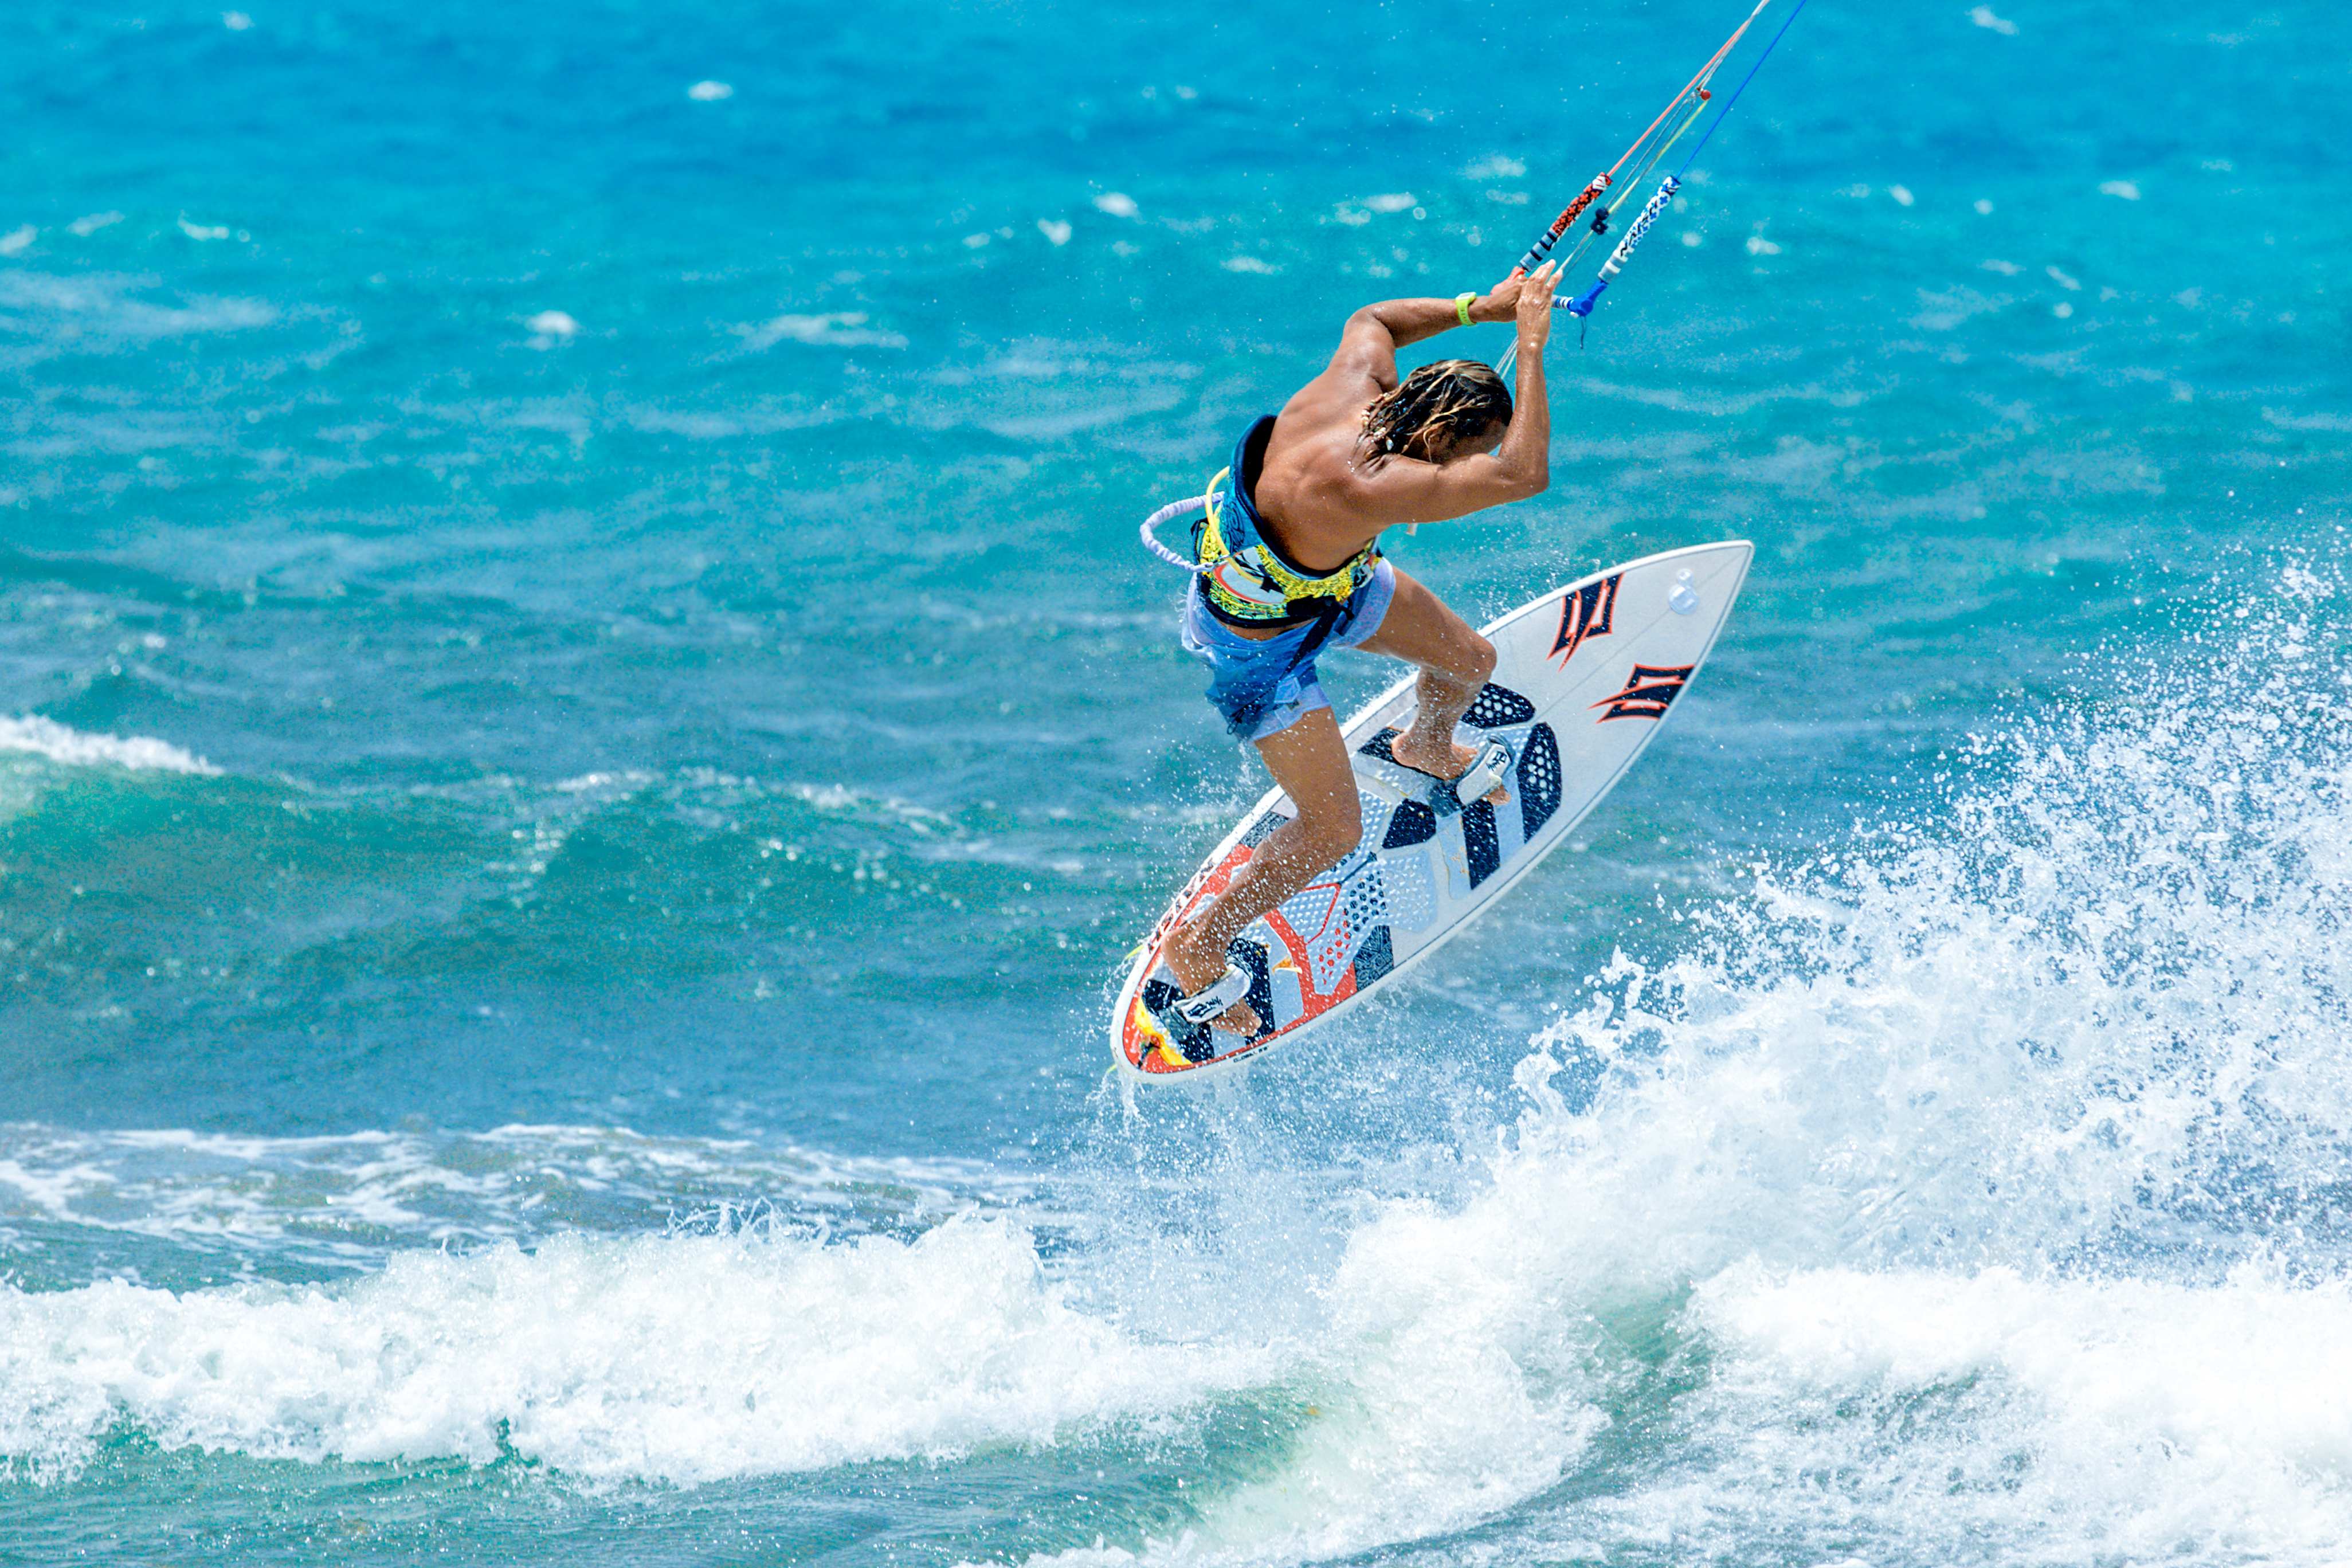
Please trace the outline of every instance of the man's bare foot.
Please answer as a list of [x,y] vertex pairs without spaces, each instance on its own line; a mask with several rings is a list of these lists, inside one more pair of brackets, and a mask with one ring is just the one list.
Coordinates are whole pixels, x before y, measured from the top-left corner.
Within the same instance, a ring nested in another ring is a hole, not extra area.
[[[1223,976],[1227,960],[1223,947],[1203,952],[1204,910],[1173,932],[1163,949],[1163,958],[1185,996],[1194,995]],[[1212,1027],[1231,1031],[1250,1038],[1259,1033],[1262,1022],[1245,1001],[1237,1002],[1212,1021]]]
[[[1391,754],[1402,764],[1439,778],[1450,780],[1459,778],[1477,759],[1478,750],[1447,740],[1441,743],[1425,742],[1409,732],[1398,735],[1391,743]],[[1499,805],[1509,799],[1507,788],[1500,784],[1484,797],[1487,802]]]

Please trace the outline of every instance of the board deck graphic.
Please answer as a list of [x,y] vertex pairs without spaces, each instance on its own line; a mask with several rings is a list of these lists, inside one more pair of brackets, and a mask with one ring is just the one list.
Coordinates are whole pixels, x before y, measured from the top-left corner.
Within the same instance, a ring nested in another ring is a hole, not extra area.
[[1267,1026],[1255,1037],[1186,1026],[1170,1007],[1179,991],[1160,953],[1170,931],[1215,894],[1294,810],[1279,788],[1269,792],[1203,863],[1139,950],[1116,1004],[1109,1033],[1114,1058],[1129,1071],[1155,1082],[1198,1081],[1260,1057],[1269,1046],[1298,1039],[1423,958],[1465,927],[1555,846],[1611,790],[1654,736],[1707,656],[1743,584],[1753,546],[1737,540],[1664,552],[1611,569],[1547,594],[1481,628],[1496,647],[1496,669],[1456,731],[1465,742],[1500,738],[1512,752],[1507,800],[1442,814],[1428,804],[1433,780],[1394,761],[1388,745],[1412,717],[1412,679],[1402,679],[1342,727],[1355,763],[1365,833],[1357,851],[1234,939],[1227,953],[1251,975],[1250,1005]]

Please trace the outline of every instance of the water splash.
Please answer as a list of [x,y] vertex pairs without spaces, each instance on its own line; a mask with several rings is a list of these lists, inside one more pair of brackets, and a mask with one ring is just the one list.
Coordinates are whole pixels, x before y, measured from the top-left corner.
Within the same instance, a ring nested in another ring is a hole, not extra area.
[[1202,1356],[1139,1343],[1069,1307],[1040,1271],[1033,1241],[1016,1225],[957,1217],[909,1243],[876,1236],[834,1245],[777,1227],[616,1242],[565,1236],[529,1254],[505,1245],[468,1257],[409,1252],[347,1289],[258,1285],[177,1293],[114,1281],[65,1292],[28,1293],[0,1285],[0,1454],[37,1479],[74,1474],[114,1420],[129,1419],[166,1447],[199,1447],[311,1462],[450,1455],[481,1465],[516,1454],[587,1480],[707,1481],[919,1456],[955,1458],[977,1444],[1048,1441],[1071,1423],[1168,1412],[1260,1372],[1245,1357]]
[[2335,1560],[2352,1530],[2352,1420],[2326,1394],[2352,1366],[2352,1241],[2338,1215],[2352,1110],[2352,969],[2343,930],[2352,905],[2352,707],[2329,584],[2293,570],[2268,595],[2193,629],[2169,658],[2102,663],[2093,696],[2055,699],[1942,763],[1936,805],[1797,865],[1760,868],[1744,896],[1677,912],[1692,939],[1654,964],[1621,955],[1519,1066],[1527,1109],[1491,1157],[1486,1188],[1456,1205],[1395,1201],[1354,1229],[1328,1286],[1331,1329],[1315,1367],[1319,1408],[1276,1471],[1206,1502],[1191,1533],[1047,1562],[1298,1562],[1386,1548],[1389,1561],[1841,1561]]
[[[2324,1559],[2352,1531],[2352,1421],[2311,1394],[2352,1364],[2352,1252],[2339,1214],[2352,1102],[2347,785],[2352,785],[2352,707],[2325,583],[2290,572],[2274,597],[2195,631],[2179,658],[2125,670],[2118,698],[2056,701],[1952,761],[1940,811],[1799,866],[1760,870],[1748,897],[1686,914],[1697,939],[1655,968],[1621,956],[1581,1008],[1540,1035],[1518,1075],[1529,1104],[1482,1195],[1444,1215],[1398,1208],[1357,1234],[1334,1290],[1400,1314],[1373,1345],[1432,1339],[1454,1361],[1507,1365],[1531,1399],[1546,1389],[1564,1496],[1525,1486],[1506,1516],[1527,1548],[1639,1558],[1781,1552],[1927,1563],[1994,1552],[2008,1561],[2168,1553]],[[1427,1411],[1489,1411],[1490,1479],[1532,1452],[1516,1407],[1464,1378],[1417,1401]],[[1409,1444],[1360,1447],[1352,1465],[1406,1460]]]
[[[1874,1563],[2329,1560],[2352,1531],[2352,1421],[2328,1395],[2352,1370],[2352,1244],[2338,1215],[2352,1096],[2344,919],[2352,906],[2352,704],[2332,583],[2293,571],[2268,595],[2193,626],[2168,658],[2105,662],[2094,680],[1942,760],[1936,804],[1794,865],[1761,867],[1740,897],[1681,910],[1680,952],[1613,963],[1520,1063],[1523,1113],[1447,1196],[1365,1198],[1314,1246],[1284,1204],[1194,1202],[1186,1212],[1234,1235],[1171,1240],[1107,1226],[1044,1252],[1015,1219],[961,1217],[918,1237],[675,1236],[394,1258],[383,1273],[332,1288],[7,1292],[0,1452],[68,1467],[122,1416],[162,1441],[288,1457],[521,1453],[584,1479],[698,1480],[1117,1432],[1200,1447],[1228,1395],[1283,1413],[1248,1467],[1105,1520],[1104,1542],[1050,1561],[1289,1563],[1377,1550],[1391,1561],[1772,1558]],[[1168,1289],[1226,1257],[1255,1265]],[[306,1347],[266,1367],[243,1346]]]

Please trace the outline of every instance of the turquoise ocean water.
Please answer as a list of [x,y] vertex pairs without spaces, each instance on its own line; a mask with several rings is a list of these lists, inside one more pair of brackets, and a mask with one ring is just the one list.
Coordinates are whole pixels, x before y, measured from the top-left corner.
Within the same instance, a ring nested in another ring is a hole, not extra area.
[[[1172,639],[1175,580],[1132,544],[1140,512],[1199,487],[1242,426],[1310,374],[1355,304],[1488,283],[1738,19],[1693,0],[1552,13],[1487,5],[653,5],[19,3],[0,29],[0,1559],[142,1563],[1827,1564],[2327,1563],[2352,1555],[2352,826],[2345,521],[2352,510],[2352,23],[2336,5],[1811,5],[1596,317],[1555,337],[1555,489],[1538,501],[1396,542],[1395,559],[1477,619],[1618,558],[1732,535],[1759,552],[1726,641],[1629,785],[1482,924],[1366,1017],[1213,1095],[1118,1093],[1101,1033],[1120,956],[1260,785]],[[1333,659],[1343,703],[1386,682],[1372,660]],[[1497,327],[1426,351],[1500,353]]]

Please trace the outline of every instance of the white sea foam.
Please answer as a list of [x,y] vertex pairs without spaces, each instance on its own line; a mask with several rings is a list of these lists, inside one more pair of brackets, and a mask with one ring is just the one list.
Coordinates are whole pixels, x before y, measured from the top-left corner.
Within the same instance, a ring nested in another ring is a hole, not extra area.
[[48,1294],[0,1286],[0,1449],[37,1476],[72,1473],[111,1422],[126,1415],[162,1443],[310,1461],[452,1455],[483,1464],[509,1450],[589,1479],[656,1479],[686,1483],[918,1456],[951,1457],[987,1444],[1050,1442],[1070,1422],[1170,1413],[1255,1374],[1250,1357],[1150,1348],[1071,1308],[1043,1274],[1030,1237],[1001,1221],[953,1220],[908,1243],[877,1237],[833,1245],[782,1234],[652,1237],[623,1242],[562,1237],[530,1254],[504,1246],[474,1256],[404,1253],[379,1273],[341,1289],[253,1286],[178,1294],[116,1281]]
[[[1043,1560],[1068,1568],[1134,1562],[1299,1562],[1356,1552],[1509,1514],[1439,1559],[1869,1562],[2339,1561],[2352,1525],[2352,1268],[2334,1214],[2352,1124],[2352,711],[2335,638],[2302,617],[2330,600],[2296,567],[2167,671],[2139,672],[2137,699],[2043,715],[1974,754],[1943,817],[1759,881],[1751,897],[1704,916],[1692,951],[1656,972],[1622,961],[1584,1008],[1544,1034],[1519,1075],[1530,1106],[1481,1193],[1456,1207],[1398,1204],[1358,1228],[1332,1280],[1328,1358],[1299,1373],[1322,1411],[1275,1472],[1206,1502],[1190,1531]],[[1656,1417],[1628,1458],[1594,1440],[1648,1410]],[[1519,1508],[1571,1474],[1578,1489]]]
[[845,1235],[932,1224],[955,1212],[1002,1211],[1019,1200],[1032,1226],[1060,1225],[1024,1179],[945,1158],[859,1157],[743,1139],[662,1138],[615,1128],[514,1125],[470,1134],[373,1131],[297,1138],[247,1137],[172,1129],[82,1131],[30,1124],[0,1124],[0,1230],[35,1217],[101,1233],[147,1237],[239,1267],[253,1258],[328,1270],[381,1267],[390,1253],[407,1247],[541,1240],[571,1226],[642,1230],[683,1216],[749,1210]]
[[264,301],[243,298],[189,296],[178,304],[158,304],[140,297],[146,285],[141,279],[105,274],[62,277],[25,270],[0,271],[0,309],[13,310],[43,352],[138,348],[162,338],[248,330],[276,323],[278,312]]
[[[2250,1266],[2214,1287],[2123,1279],[2035,1279],[2003,1266],[1969,1273],[1825,1268],[1777,1274],[1753,1263],[1729,1268],[1699,1288],[1691,1318],[1734,1365],[1725,1377],[1741,1398],[1784,1405],[1807,1399],[1887,1401],[1985,1384],[2015,1419],[2035,1426],[2058,1474],[2074,1482],[2095,1470],[2147,1466],[2189,1469],[2206,1483],[2257,1489],[2273,1502],[2299,1470],[2320,1481],[2352,1471],[2352,1405],[2341,1394],[2352,1383],[2352,1298],[2342,1280],[2296,1287]],[[2135,1520],[2131,1553],[2160,1551],[2185,1523],[2179,1509],[2151,1497],[2155,1516]],[[2329,1499],[2326,1511],[2352,1525],[2351,1499]]]
[[31,753],[68,766],[114,766],[138,771],[157,771],[202,775],[216,774],[220,771],[198,756],[162,740],[140,736],[124,737],[82,732],[37,714],[11,718],[0,716],[0,752]]
[[759,324],[740,326],[735,331],[751,351],[761,352],[786,341],[818,346],[904,348],[908,342],[903,334],[871,327],[867,314],[859,310],[811,314],[784,314]]
[[1465,177],[1478,181],[1519,178],[1527,173],[1526,163],[1519,159],[1502,154],[1492,154],[1474,162],[1464,169]]
[[534,314],[524,323],[531,334],[530,346],[542,350],[554,348],[572,342],[580,332],[580,324],[574,317],[561,310],[547,310]]
[[[1461,1199],[1374,1205],[1340,1237],[1337,1259],[1171,1288],[1192,1255],[1041,1254],[1011,1219],[960,1218],[917,1241],[700,1235],[419,1257],[332,1291],[88,1289],[0,1297],[0,1446],[66,1468],[122,1416],[163,1441],[282,1456],[495,1455],[500,1442],[570,1474],[693,1480],[1199,1422],[1198,1402],[1245,1391],[1305,1414],[1252,1474],[1190,1491],[1180,1527],[1108,1539],[1060,1563],[1289,1563],[1378,1550],[1473,1525],[1492,1561],[2006,1562],[2336,1560],[2352,1531],[2352,1268],[2336,1215],[2351,1119],[2352,728],[2332,576],[2301,564],[2249,595],[2217,593],[2174,667],[2110,674],[2103,704],[2053,707],[1948,764],[1958,776],[1937,811],[1759,879],[1731,902],[1685,910],[1686,947],[1654,967],[1622,960],[1535,1043],[1518,1075],[1528,1109]],[[1269,1258],[1297,1250],[1298,1215],[1260,1209],[1221,1242]],[[1125,1324],[1214,1323],[1180,1349]],[[1215,1314],[1182,1310],[1187,1289],[1214,1294]]]

